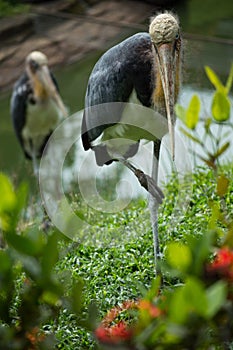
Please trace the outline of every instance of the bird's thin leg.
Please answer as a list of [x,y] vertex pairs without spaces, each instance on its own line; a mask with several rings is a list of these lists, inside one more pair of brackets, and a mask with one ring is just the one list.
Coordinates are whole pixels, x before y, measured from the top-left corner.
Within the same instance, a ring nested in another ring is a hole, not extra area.
[[31,147],[32,151],[31,153],[32,157],[33,169],[34,174],[37,180],[40,178],[38,178],[39,176],[39,171],[38,160],[37,160],[35,147],[34,146],[32,141],[31,143]]
[[[161,273],[160,269],[158,265],[158,261],[160,260],[161,256],[159,243],[158,226],[158,213],[159,205],[162,204],[158,202],[156,198],[150,195],[149,196],[149,205],[151,220],[153,237],[154,251],[155,263],[156,273],[157,275],[161,275]],[[153,180],[157,186],[158,181],[158,175],[159,157],[161,141],[160,140],[156,140],[153,144],[153,152],[152,175]]]
[[[42,221],[41,226],[40,226],[43,231],[47,232],[50,227],[51,227],[51,223],[49,219],[42,200],[40,196],[38,199],[38,204],[42,209]],[[39,185],[39,167],[38,160],[36,156],[36,151],[34,146],[32,142],[31,143],[31,151],[33,166],[34,175],[36,179],[37,185],[38,187]]]

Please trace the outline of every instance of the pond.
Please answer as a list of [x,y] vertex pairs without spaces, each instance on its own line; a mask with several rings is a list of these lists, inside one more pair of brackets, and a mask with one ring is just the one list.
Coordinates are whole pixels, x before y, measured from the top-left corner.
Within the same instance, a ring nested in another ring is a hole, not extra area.
[[[228,75],[233,54],[233,46],[225,43],[191,40],[186,42],[185,55],[183,85],[179,102],[186,107],[191,97],[195,92],[199,95],[202,102],[203,111],[208,111],[210,107],[210,103],[213,90],[204,73],[204,65],[208,65],[213,68],[224,82]],[[32,174],[32,167],[30,162],[25,160],[14,134],[9,113],[10,93],[0,97],[0,103],[1,114],[0,127],[0,170],[9,174],[18,184],[21,180],[25,179],[35,185],[35,181]],[[88,77],[101,52],[90,55],[83,60],[59,70],[54,71],[60,87],[61,93],[65,103],[68,107],[71,115],[79,111],[83,108],[83,104]],[[94,160],[90,158],[88,174],[84,173],[87,178],[89,174],[98,174],[97,178],[102,178],[105,183],[113,176],[118,176],[123,172],[123,178],[127,180],[125,184],[118,186],[119,194],[126,197],[131,196],[145,195],[145,191],[137,184],[137,180],[133,178],[128,171],[123,171],[121,165],[116,165],[96,169]],[[87,155],[78,141],[78,150],[73,150],[71,155],[66,162],[66,166],[63,173],[63,181],[68,189],[69,183],[77,180],[75,173]],[[192,169],[193,165],[193,160],[190,156],[189,146],[180,135],[181,143],[177,148],[177,167],[178,171],[184,171]],[[169,158],[163,157],[160,175],[161,182],[166,181],[166,173],[169,173],[170,162]],[[136,164],[141,165],[144,170],[150,171],[150,165],[140,153],[135,160]],[[231,161],[232,148],[226,154],[226,160]],[[176,127],[179,134],[179,120]],[[77,120],[81,121],[81,114]]]

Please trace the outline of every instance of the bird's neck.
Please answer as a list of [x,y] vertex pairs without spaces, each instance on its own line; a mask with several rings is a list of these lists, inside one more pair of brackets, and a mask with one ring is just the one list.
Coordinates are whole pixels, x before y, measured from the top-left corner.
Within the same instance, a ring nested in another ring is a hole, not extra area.
[[[157,71],[154,83],[154,88],[152,96],[152,103],[158,111],[159,112],[163,115],[165,114],[166,116],[166,109],[164,93],[161,77],[159,73]],[[174,103],[176,103],[178,96],[180,88],[180,69],[179,64],[176,69],[175,75],[174,86]]]
[[[163,115],[166,115],[166,107],[165,102],[164,91],[161,76],[158,67],[158,63],[155,58],[154,65],[154,78],[153,76],[154,82],[154,89],[152,95],[152,103],[155,108],[160,113]],[[182,50],[180,46],[180,50],[176,53],[174,65],[174,79],[172,79],[174,86],[172,87],[173,89],[173,93],[174,101],[170,101],[170,105],[172,108],[176,102],[178,97],[181,84],[181,74],[182,54]]]
[[38,101],[42,102],[48,99],[49,95],[48,96],[48,92],[43,85],[39,80],[33,77],[31,77],[31,83],[32,85],[34,98]]
[[153,106],[154,106],[163,116],[166,111],[165,100],[164,94],[161,77],[159,73],[159,71],[155,79],[155,86],[152,97]]

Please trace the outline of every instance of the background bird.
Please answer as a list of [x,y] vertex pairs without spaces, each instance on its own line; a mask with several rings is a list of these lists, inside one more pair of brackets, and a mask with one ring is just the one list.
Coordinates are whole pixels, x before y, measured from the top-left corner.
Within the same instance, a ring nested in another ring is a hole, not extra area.
[[54,77],[48,67],[48,59],[44,54],[38,51],[32,51],[26,58],[26,64],[25,71],[14,85],[11,101],[11,113],[14,129],[17,137],[26,157],[33,160],[34,173],[38,175],[38,164],[37,160],[41,157],[47,141],[51,134],[63,117],[67,117],[67,112],[58,90],[58,86]]
[[[153,108],[167,119],[170,138],[172,158],[174,160],[175,151],[174,136],[174,126],[175,122],[174,107],[179,91],[180,85],[182,54],[182,40],[178,18],[170,13],[163,13],[154,17],[151,21],[148,33],[139,33],[132,36],[107,51],[96,64],[90,76],[87,88],[82,126],[82,140],[85,151],[91,148],[95,153],[97,165],[109,164],[115,160],[119,160],[130,168],[130,163],[125,159],[136,154],[139,140],[145,138],[153,141],[153,152],[154,150],[152,178],[157,185],[158,168],[161,140],[148,137],[143,131],[131,145],[118,156],[118,150],[114,153],[109,139],[114,137],[114,127],[116,138],[121,133],[122,138],[127,139],[131,126],[124,126],[120,133],[117,123],[122,121],[124,105],[117,110],[119,116],[115,117],[116,111],[112,111],[114,117],[111,124],[111,110],[102,109],[102,114],[95,112],[94,106],[111,102],[128,102],[133,92],[143,106]],[[162,193],[159,197],[159,189],[152,185],[152,192],[149,187],[149,206],[151,214],[152,227],[154,238],[155,257],[159,257],[160,253],[159,248],[157,223],[158,207],[162,198]],[[130,169],[138,176],[136,167]],[[150,177],[146,175],[143,180],[150,181]]]

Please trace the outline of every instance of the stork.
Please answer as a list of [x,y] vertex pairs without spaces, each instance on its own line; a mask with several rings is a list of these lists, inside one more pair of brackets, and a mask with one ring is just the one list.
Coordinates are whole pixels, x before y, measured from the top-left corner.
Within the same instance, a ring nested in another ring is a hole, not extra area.
[[15,83],[11,99],[11,114],[14,128],[16,135],[25,155],[27,159],[32,159],[33,163],[34,174],[38,175],[38,159],[41,158],[42,154],[48,139],[56,127],[63,117],[67,116],[67,112],[58,90],[58,86],[54,77],[48,67],[48,59],[41,51],[32,51],[26,58],[26,64],[25,71]]
[[[158,209],[163,196],[157,185],[161,139],[153,140],[153,155],[152,179],[140,170],[135,168],[127,159],[137,153],[138,143],[145,135],[139,136],[137,142],[129,146],[127,151],[117,157],[118,150],[114,153],[105,140],[109,139],[107,134],[110,128],[118,127],[117,123],[112,124],[106,123],[96,126],[96,114],[91,112],[90,107],[111,102],[128,102],[133,92],[136,93],[137,98],[143,106],[152,108],[159,112],[167,120],[170,137],[171,152],[173,161],[175,157],[174,128],[175,121],[174,106],[180,89],[182,58],[182,40],[180,32],[179,20],[174,14],[166,12],[156,15],[151,21],[149,28],[149,33],[145,32],[135,34],[108,50],[99,60],[94,67],[89,79],[85,99],[85,107],[82,124],[82,142],[85,150],[92,149],[95,153],[97,165],[109,164],[113,161],[120,161],[133,171],[142,185],[148,183],[144,187],[149,191],[149,206],[150,210],[154,244],[155,260],[159,259],[160,255],[158,231]],[[122,121],[120,112],[117,121]]]

